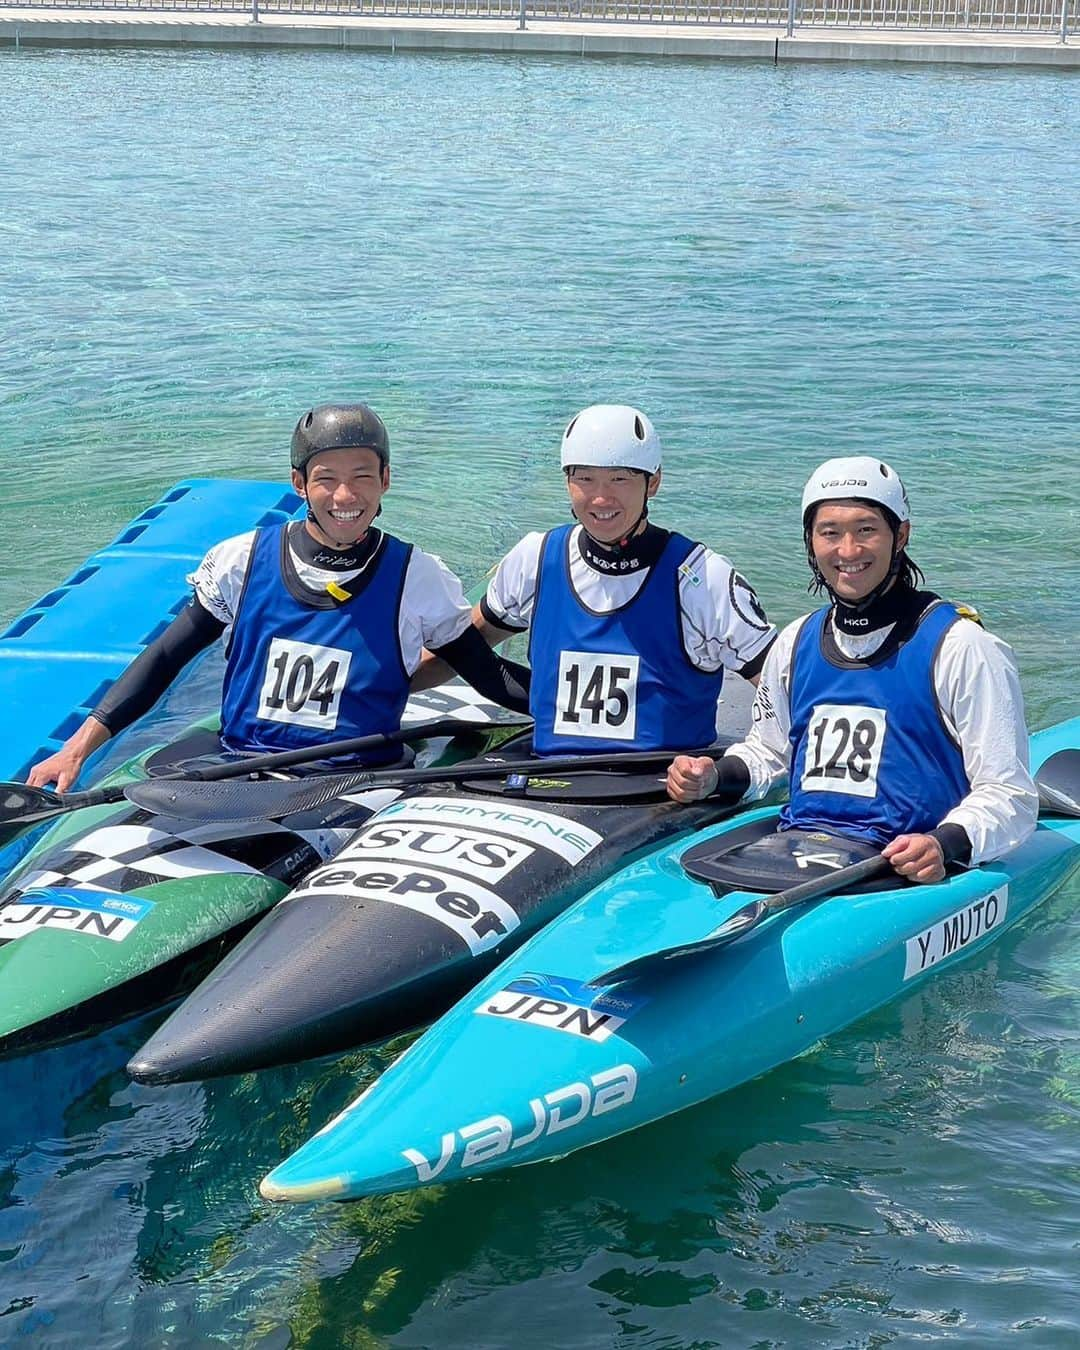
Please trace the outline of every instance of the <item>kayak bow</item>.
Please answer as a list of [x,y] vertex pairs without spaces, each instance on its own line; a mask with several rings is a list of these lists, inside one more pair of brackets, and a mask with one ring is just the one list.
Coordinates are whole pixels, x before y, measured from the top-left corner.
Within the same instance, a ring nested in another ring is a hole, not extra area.
[[[419,1026],[439,1015],[515,947],[632,856],[731,813],[721,802],[702,803],[690,809],[675,807],[664,795],[662,771],[650,774],[589,774],[585,801],[576,800],[574,777],[548,783],[548,800],[444,789],[401,797],[366,822],[334,857],[310,873],[179,1007],[133,1058],[127,1069],[140,1082],[165,1083],[254,1070],[361,1046]],[[608,800],[590,800],[589,794],[602,789]]]

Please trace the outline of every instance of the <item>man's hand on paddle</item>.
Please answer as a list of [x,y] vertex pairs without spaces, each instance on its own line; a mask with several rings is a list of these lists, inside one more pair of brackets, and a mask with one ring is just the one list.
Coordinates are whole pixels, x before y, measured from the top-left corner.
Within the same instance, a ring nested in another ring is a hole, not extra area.
[[946,875],[943,850],[937,839],[927,834],[907,834],[899,836],[883,848],[882,855],[889,860],[898,874],[910,880],[921,883],[931,883],[941,881]]
[[34,766],[25,778],[30,787],[49,787],[51,783],[57,784],[57,792],[66,792],[78,777],[78,772],[82,767],[82,760],[67,749],[63,749]]
[[667,793],[674,801],[686,804],[706,798],[717,786],[719,774],[714,759],[707,757],[698,757],[678,755],[669,767],[667,777]]
[[83,759],[65,747],[45,759],[34,765],[27,777],[27,784],[32,787],[46,787],[55,783],[57,792],[66,792],[77,778],[82,766]]
[[27,784],[32,787],[45,787],[54,783],[58,792],[65,792],[73,785],[88,757],[109,739],[110,733],[105,726],[94,717],[89,717],[58,751],[34,765],[27,776]]

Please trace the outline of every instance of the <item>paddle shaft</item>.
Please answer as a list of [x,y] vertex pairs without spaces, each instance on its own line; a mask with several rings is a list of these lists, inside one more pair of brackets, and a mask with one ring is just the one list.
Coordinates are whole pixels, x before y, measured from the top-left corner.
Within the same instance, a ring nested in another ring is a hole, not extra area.
[[[674,754],[669,749],[543,759],[461,761],[452,765],[413,770],[378,770],[330,775],[315,775],[293,782],[255,782],[230,785],[229,791],[215,793],[209,785],[193,783],[188,791],[183,784],[155,779],[129,785],[125,795],[139,807],[159,814],[188,819],[219,819],[233,822],[274,820],[316,809],[347,793],[381,788],[504,778],[520,776],[523,784],[549,778],[554,774],[652,766],[663,769]],[[719,755],[723,750],[716,745],[700,753]]]
[[879,854],[766,897],[753,899],[735,911],[712,933],[697,941],[690,941],[647,953],[606,971],[589,981],[591,985],[601,987],[649,976],[667,968],[671,961],[724,947],[747,935],[772,915],[826,895],[836,895],[854,885],[891,870],[891,862]]
[[317,747],[303,747],[295,750],[270,753],[220,765],[210,765],[206,769],[175,776],[200,781],[216,781],[245,775],[254,772],[271,772],[321,760],[361,754],[384,745],[410,743],[415,741],[457,735],[467,730],[482,731],[491,726],[519,726],[523,729],[532,724],[530,719],[486,724],[445,717],[429,723],[417,724],[391,733],[372,735],[330,743]]
[[799,884],[765,898],[765,912],[757,922],[763,922],[764,918],[827,894],[833,894],[892,870],[890,861],[879,854]]
[[[532,722],[524,718],[516,722],[482,723],[453,718],[444,718],[399,729],[391,733],[381,733],[308,747],[244,757],[181,772],[164,774],[154,781],[187,782],[210,782],[281,770],[328,758],[357,755],[392,744],[402,744],[499,726],[529,727]],[[53,794],[43,790],[27,789],[21,784],[10,784],[12,789],[25,795],[41,793],[37,806],[25,806],[0,822],[0,829],[9,834],[12,829],[27,828],[66,813],[89,807],[124,801],[128,784],[112,785],[73,793]]]
[[453,781],[469,778],[484,779],[522,775],[528,778],[549,778],[554,774],[654,766],[666,768],[676,753],[718,757],[724,752],[719,746],[686,752],[666,750],[628,751],[607,755],[599,754],[513,760],[499,762],[488,759],[459,762],[448,767],[401,771],[395,774],[393,770],[377,771],[372,775],[379,779],[381,785]]

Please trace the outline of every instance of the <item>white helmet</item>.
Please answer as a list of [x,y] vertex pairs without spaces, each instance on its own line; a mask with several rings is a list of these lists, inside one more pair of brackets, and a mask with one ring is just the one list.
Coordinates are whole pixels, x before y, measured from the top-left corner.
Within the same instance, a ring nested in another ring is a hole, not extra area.
[[661,467],[661,445],[659,437],[649,418],[635,408],[625,405],[598,404],[590,406],[576,415],[567,426],[561,443],[560,460],[562,469],[580,465],[596,468],[633,468],[653,475]]
[[854,498],[868,501],[885,508],[901,523],[911,519],[907,494],[901,479],[889,465],[870,456],[832,458],[816,469],[807,482],[802,495],[802,517],[805,527],[809,510],[824,502]]

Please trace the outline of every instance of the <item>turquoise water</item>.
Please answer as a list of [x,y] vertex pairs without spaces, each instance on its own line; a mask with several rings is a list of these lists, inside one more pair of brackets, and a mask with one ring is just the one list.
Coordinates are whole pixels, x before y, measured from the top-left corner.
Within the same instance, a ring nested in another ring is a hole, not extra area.
[[[913,552],[938,590],[976,603],[1019,653],[1033,726],[1077,712],[1080,295],[1077,79],[1035,72],[331,54],[0,51],[0,356],[0,463],[4,470],[3,620],[55,583],[173,481],[191,475],[281,476],[292,420],[312,400],[365,396],[384,414],[393,434],[394,482],[386,520],[474,579],[525,530],[564,518],[555,451],[564,419],[590,400],[634,400],[653,414],[667,446],[667,477],[656,515],[735,557],[780,621],[805,605],[796,509],[802,478],[826,454],[869,450],[889,458],[907,478],[917,513]],[[1075,1290],[1080,1102],[1080,888],[1075,883],[986,958],[863,1021],[795,1063],[695,1111],[549,1167],[343,1209],[269,1210],[256,1198],[257,1179],[373,1074],[385,1053],[202,1086],[153,1091],[128,1085],[121,1067],[151,1022],[0,1067],[0,1346],[624,1346],[1074,1345],[1080,1329]]]

